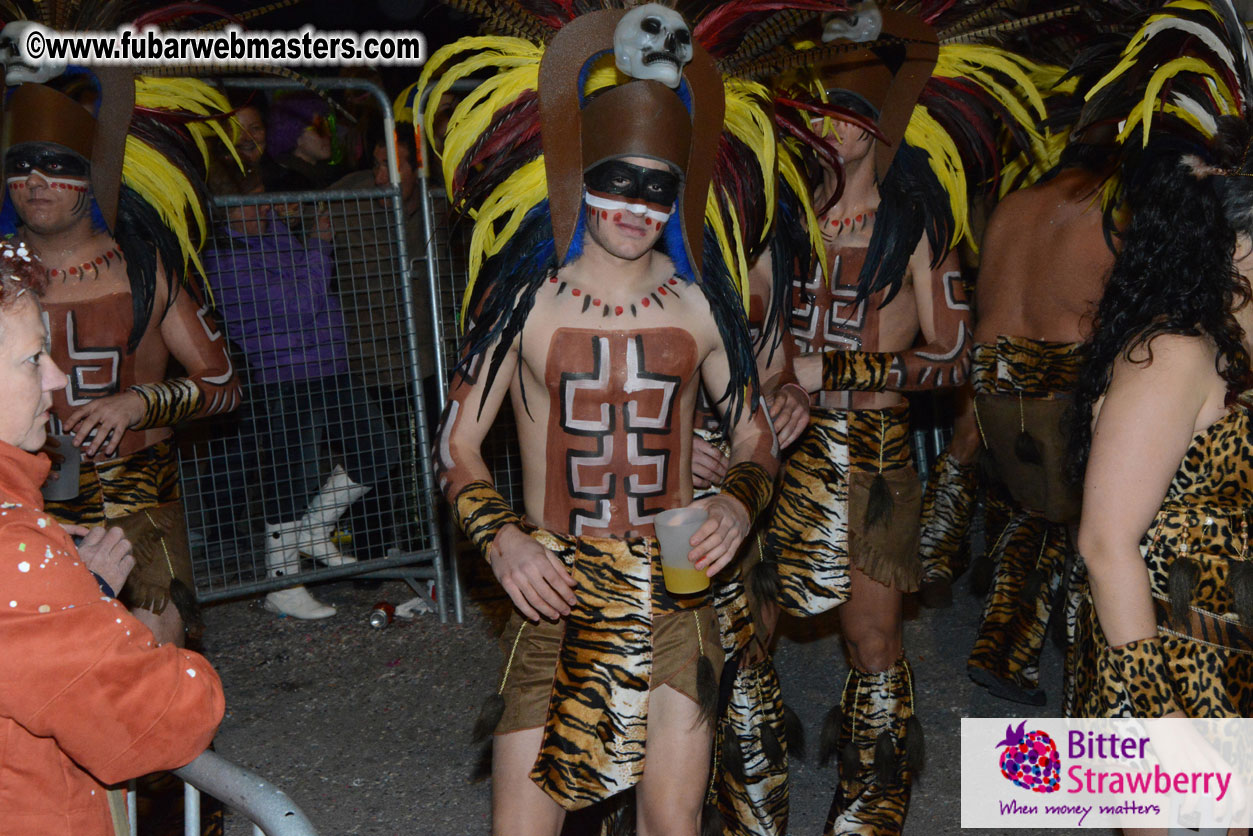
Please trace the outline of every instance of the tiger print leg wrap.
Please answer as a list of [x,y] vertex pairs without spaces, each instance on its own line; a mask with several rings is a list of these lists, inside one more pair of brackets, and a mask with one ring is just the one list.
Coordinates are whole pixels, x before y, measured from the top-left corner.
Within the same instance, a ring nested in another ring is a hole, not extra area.
[[1054,602],[1061,587],[1069,547],[1069,535],[1065,526],[1050,523],[1039,517],[1025,515],[1001,542],[1000,554],[992,556],[997,559],[995,580],[986,600],[979,630],[967,667],[973,680],[1003,698],[1032,705],[1043,705],[1047,697],[1038,686],[1038,667]]
[[715,744],[716,773],[713,781],[717,808],[722,815],[724,836],[784,836],[787,832],[789,809],[788,758],[783,701],[778,678],[770,657],[764,654],[757,663],[742,663],[737,671]]
[[848,412],[814,409],[811,413],[810,423],[786,463],[775,507],[764,534],[766,557],[775,561],[780,584],[779,605],[785,612],[802,617],[826,612],[847,600],[850,588],[848,542],[848,421]]
[[906,748],[921,751],[921,728],[915,718],[911,668],[903,654],[893,666],[875,674],[851,669],[841,700],[842,715],[839,733],[840,777],[823,836],[885,836],[902,833],[914,774],[919,765],[906,756]]
[[951,604],[951,583],[964,572],[969,564],[969,535],[977,489],[977,465],[959,463],[947,450],[937,460],[923,498],[919,553],[922,564],[924,596],[927,588],[938,585],[949,588],[947,599]]

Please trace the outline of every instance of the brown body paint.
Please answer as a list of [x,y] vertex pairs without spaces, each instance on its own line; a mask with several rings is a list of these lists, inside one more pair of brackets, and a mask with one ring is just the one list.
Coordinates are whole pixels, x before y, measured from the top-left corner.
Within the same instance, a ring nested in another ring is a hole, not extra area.
[[561,328],[552,335],[545,375],[550,400],[544,526],[578,535],[619,536],[651,526],[657,512],[684,504],[680,476],[685,425],[677,412],[684,383],[693,379],[697,368],[697,349],[690,333],[674,327],[627,332]]
[[[181,289],[173,305],[166,311],[164,293],[159,291],[148,329],[134,352],[126,350],[133,321],[132,301],[124,262],[119,258],[96,276],[50,285],[43,302],[44,315],[50,334],[51,355],[70,380],[65,389],[52,394],[56,429],[75,409],[94,399],[125,392],[132,385],[165,381],[173,347],[188,379],[201,391],[201,405],[192,418],[232,411],[240,404],[239,385],[228,351],[225,338],[207,310],[186,287]],[[170,429],[164,426],[146,430],[127,432],[110,458],[127,456],[172,435]]]

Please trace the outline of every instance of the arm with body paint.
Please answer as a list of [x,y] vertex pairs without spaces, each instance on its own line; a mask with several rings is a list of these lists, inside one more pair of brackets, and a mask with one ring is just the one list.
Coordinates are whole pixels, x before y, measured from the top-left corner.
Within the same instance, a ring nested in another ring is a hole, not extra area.
[[829,391],[914,391],[938,389],[960,385],[968,375],[972,349],[972,314],[962,281],[957,253],[950,253],[937,268],[932,269],[929,245],[924,237],[910,261],[910,271],[914,281],[919,321],[925,344],[905,351],[883,352],[828,350],[822,357],[822,388]]
[[519,528],[522,519],[493,486],[491,474],[481,454],[482,444],[494,422],[520,364],[518,342],[509,349],[489,388],[485,366],[497,352],[494,343],[454,374],[436,442],[435,458],[438,482],[453,511],[454,518],[471,541],[479,548],[521,615],[535,622],[542,616],[554,620],[567,614],[576,602],[572,589],[576,584],[559,559]]
[[[766,409],[761,403],[754,405],[745,404],[730,430],[731,451],[729,468],[721,486],[721,493],[695,501],[693,506],[706,508],[710,517],[693,536],[690,556],[695,566],[713,577],[733,559],[756,518],[770,501],[779,464],[779,444]],[[708,392],[725,392],[730,378],[728,359],[723,345],[720,341],[701,365],[701,374]]]
[[153,383],[133,386],[129,389],[144,399],[145,415],[132,429],[146,429],[163,426],[172,426],[187,420],[233,411],[240,403],[239,382],[230,357],[226,338],[214,320],[207,306],[201,303],[188,288],[183,288],[161,321],[162,336],[171,354],[186,369],[186,376]]
[[232,411],[240,404],[239,382],[230,358],[226,339],[214,322],[207,307],[201,304],[189,289],[183,289],[167,311],[164,285],[159,283],[153,311],[165,311],[160,326],[162,342],[187,372],[186,376],[130,386],[126,391],[92,400],[74,410],[64,422],[65,430],[74,433],[76,445],[83,447],[86,456],[109,455],[116,451],[126,431],[172,426],[189,419]]
[[756,347],[756,361],[761,390],[780,448],[788,447],[808,425],[810,404],[808,394],[798,381],[793,366],[796,349],[787,321],[788,315],[786,306],[780,306],[776,322],[769,321],[773,303],[773,269],[771,252],[768,248],[759,257],[749,271],[750,293],[759,298],[763,321]]

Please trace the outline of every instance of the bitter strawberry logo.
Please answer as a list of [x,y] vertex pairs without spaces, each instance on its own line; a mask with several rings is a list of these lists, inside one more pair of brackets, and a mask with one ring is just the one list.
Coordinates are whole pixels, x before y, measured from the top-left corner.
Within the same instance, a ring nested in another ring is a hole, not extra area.
[[1000,768],[1004,777],[1019,786],[1034,792],[1047,793],[1057,792],[1060,784],[1060,760],[1057,745],[1046,732],[1039,730],[1024,732],[1026,724],[1025,720],[1017,729],[1007,726],[1005,739],[996,745],[1003,748],[1000,757]]

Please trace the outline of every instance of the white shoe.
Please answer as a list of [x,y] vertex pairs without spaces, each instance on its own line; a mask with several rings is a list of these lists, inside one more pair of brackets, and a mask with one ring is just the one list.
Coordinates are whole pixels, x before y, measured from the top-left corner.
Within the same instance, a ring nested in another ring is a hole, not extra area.
[[[265,553],[267,577],[274,578],[299,574],[300,554],[295,545],[300,526],[299,521],[265,525]],[[290,588],[267,593],[264,604],[267,609],[297,618],[310,620],[326,618],[336,614],[336,608],[317,601],[304,586],[298,585]]]
[[336,615],[337,611],[334,607],[323,603],[314,598],[303,585],[268,593],[265,598],[264,607],[270,611],[305,620],[315,620],[327,618]]
[[342,467],[337,465],[318,493],[310,502],[304,516],[299,520],[294,547],[301,553],[331,567],[355,563],[356,557],[342,554],[331,540],[331,535],[338,521],[351,505],[370,491],[370,487],[356,483],[349,477]]

